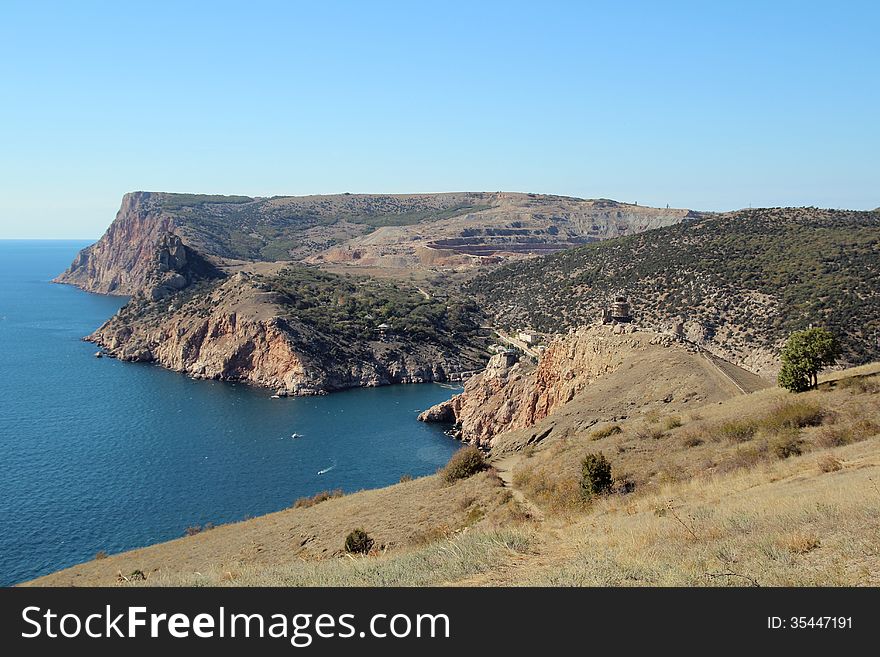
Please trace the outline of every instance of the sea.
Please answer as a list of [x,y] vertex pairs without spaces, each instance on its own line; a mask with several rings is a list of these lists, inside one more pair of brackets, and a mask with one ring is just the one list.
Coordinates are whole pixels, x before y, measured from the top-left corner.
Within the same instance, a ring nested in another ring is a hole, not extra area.
[[97,348],[81,339],[111,317],[127,299],[94,294],[50,282],[88,241],[0,241],[0,585],[6,586],[94,558],[99,551],[110,554],[179,537],[191,526],[232,522],[289,507],[297,498],[336,488],[349,492],[388,485],[405,475],[418,476],[435,472],[460,446],[438,426],[417,422],[418,412],[455,394],[456,388],[440,384],[398,385],[345,391],[319,397],[271,399],[271,391],[234,383],[198,380],[154,366],[94,357]]

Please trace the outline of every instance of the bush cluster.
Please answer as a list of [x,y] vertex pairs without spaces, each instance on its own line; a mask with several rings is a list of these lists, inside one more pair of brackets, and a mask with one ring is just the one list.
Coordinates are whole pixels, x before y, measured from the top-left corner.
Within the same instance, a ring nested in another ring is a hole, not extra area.
[[461,449],[453,455],[442,471],[443,478],[448,482],[452,483],[458,480],[467,478],[485,469],[486,465],[485,458],[482,452],[476,446],[470,445]]

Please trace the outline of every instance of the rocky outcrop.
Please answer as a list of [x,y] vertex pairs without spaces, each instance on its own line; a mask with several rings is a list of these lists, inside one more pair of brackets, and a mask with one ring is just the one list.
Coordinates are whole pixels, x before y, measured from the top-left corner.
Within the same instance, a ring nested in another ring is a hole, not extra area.
[[460,355],[438,344],[376,341],[348,342],[335,335],[321,333],[292,316],[275,293],[265,291],[248,275],[240,273],[197,293],[184,292],[167,298],[142,294],[137,296],[115,316],[87,338],[121,360],[153,363],[199,378],[238,381],[269,388],[285,395],[307,395],[354,387],[447,380],[462,368]]
[[638,356],[640,352],[670,348],[684,351],[673,336],[649,332],[636,332],[630,327],[591,326],[582,328],[551,343],[536,366],[521,361],[509,367],[505,366],[501,356],[494,357],[485,371],[469,380],[463,392],[449,400],[433,407],[420,415],[419,420],[453,423],[459,439],[487,448],[492,447],[496,437],[505,432],[533,426],[572,400],[595,381],[614,372]]
[[164,212],[153,201],[151,192],[132,192],[124,195],[121,206],[114,221],[99,241],[81,251],[67,270],[56,278],[55,282],[75,285],[87,291],[105,294],[132,295],[142,290],[149,276],[154,272],[157,246],[164,235],[174,232],[176,225],[174,217]]
[[172,233],[164,233],[157,239],[152,266],[147,268],[143,285],[143,293],[153,300],[164,299],[200,280],[223,278],[225,274],[197,252],[184,244],[180,237]]

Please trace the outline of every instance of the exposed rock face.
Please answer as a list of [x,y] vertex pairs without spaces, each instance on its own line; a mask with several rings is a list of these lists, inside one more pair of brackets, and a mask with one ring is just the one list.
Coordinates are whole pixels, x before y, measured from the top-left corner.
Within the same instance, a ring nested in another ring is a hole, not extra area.
[[172,233],[165,233],[158,236],[152,267],[147,268],[143,285],[145,294],[153,300],[164,299],[187,287],[196,281],[224,277],[223,273],[199,254],[185,245],[179,236]]
[[[533,426],[582,394],[589,394],[588,387],[616,373],[637,366],[642,361],[641,370],[634,370],[639,378],[652,377],[658,382],[657,390],[669,390],[665,372],[655,372],[647,357],[667,351],[678,359],[678,364],[692,362],[688,394],[695,395],[700,386],[691,381],[712,377],[710,366],[697,354],[691,353],[671,335],[636,331],[630,326],[621,331],[608,325],[582,328],[551,343],[536,366],[521,362],[509,367],[501,367],[496,363],[468,381],[463,393],[424,412],[419,419],[427,421],[452,422],[462,440],[490,448],[502,433]],[[628,388],[638,386],[640,382],[625,381],[622,377],[621,384]],[[646,396],[653,394],[650,385],[644,385]],[[730,393],[735,394],[736,390],[728,385]],[[622,389],[618,396],[623,397],[625,393]]]
[[174,231],[176,225],[173,217],[163,212],[151,202],[151,194],[147,192],[135,192],[126,194],[114,221],[99,241],[81,251],[67,270],[56,278],[55,282],[71,284],[91,292],[107,294],[130,295],[142,290],[148,276],[155,270],[156,248],[162,236]]
[[187,291],[167,298],[139,295],[88,338],[121,360],[157,363],[167,368],[201,378],[240,381],[277,390],[290,395],[318,394],[351,387],[449,380],[449,376],[462,369],[460,356],[434,344],[415,345],[386,342],[345,343],[332,335],[317,334],[308,326],[285,316],[275,294],[261,290],[248,275],[239,273],[207,290]]

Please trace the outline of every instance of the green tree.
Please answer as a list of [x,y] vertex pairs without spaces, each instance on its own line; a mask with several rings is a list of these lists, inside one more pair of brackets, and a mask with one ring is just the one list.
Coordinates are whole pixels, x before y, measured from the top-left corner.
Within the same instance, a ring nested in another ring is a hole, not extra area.
[[836,336],[828,330],[821,328],[810,328],[805,330],[795,332],[790,335],[781,353],[782,366],[778,378],[779,385],[794,392],[800,392],[818,386],[818,374],[823,368],[834,364],[840,353],[840,347]]
[[611,465],[603,454],[599,453],[590,453],[585,456],[581,464],[582,473],[581,484],[581,492],[583,497],[588,500],[596,496],[605,494],[611,491],[613,482]]

